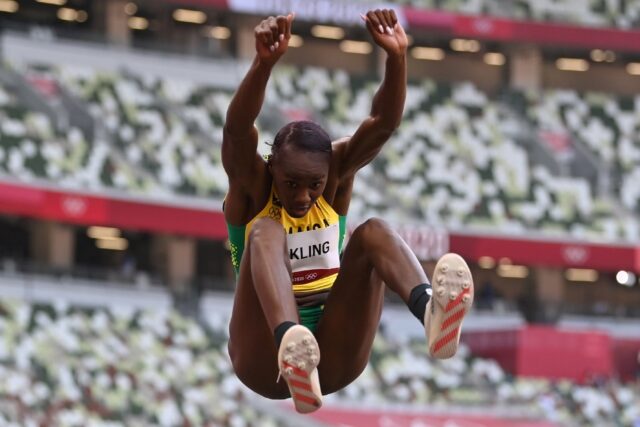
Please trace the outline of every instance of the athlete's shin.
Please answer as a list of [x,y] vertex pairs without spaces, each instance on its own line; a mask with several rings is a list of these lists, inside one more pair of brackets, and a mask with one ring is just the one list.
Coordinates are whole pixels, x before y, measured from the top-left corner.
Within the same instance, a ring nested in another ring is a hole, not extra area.
[[272,331],[284,322],[298,323],[298,315],[295,301],[291,285],[291,276],[288,258],[286,252],[286,243],[284,231],[280,224],[268,218],[260,218],[253,225],[248,241],[252,278],[259,301],[269,326]]
[[409,304],[411,292],[417,284],[429,283],[424,270],[413,252],[397,233],[384,221],[374,218],[368,220],[357,228],[349,244],[354,244],[360,246],[360,250],[368,257],[376,273],[391,290],[400,296],[405,303]]

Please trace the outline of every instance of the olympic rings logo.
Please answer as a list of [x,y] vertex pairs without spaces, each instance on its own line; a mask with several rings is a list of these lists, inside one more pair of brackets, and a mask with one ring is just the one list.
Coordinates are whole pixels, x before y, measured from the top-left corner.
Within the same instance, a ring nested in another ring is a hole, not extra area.
[[268,215],[269,215],[269,217],[275,220],[280,220],[281,218],[281,211],[279,208],[275,207],[271,206],[273,207],[270,207]]

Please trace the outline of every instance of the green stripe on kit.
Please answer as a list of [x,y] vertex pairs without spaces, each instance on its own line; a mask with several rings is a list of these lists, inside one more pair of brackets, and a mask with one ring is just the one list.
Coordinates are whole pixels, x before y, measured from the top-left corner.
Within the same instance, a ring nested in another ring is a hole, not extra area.
[[245,241],[245,234],[246,226],[235,226],[227,223],[227,227],[228,231],[231,256],[233,267],[237,277],[239,273],[240,263],[243,254]]
[[321,306],[307,307],[299,307],[298,310],[300,318],[300,323],[307,328],[313,332],[315,332],[319,321],[323,313],[324,306],[322,304]]

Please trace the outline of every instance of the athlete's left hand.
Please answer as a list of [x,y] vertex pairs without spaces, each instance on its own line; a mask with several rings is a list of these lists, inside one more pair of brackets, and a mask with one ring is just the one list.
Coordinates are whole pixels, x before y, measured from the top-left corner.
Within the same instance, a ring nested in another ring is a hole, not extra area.
[[371,10],[366,15],[360,15],[366,24],[368,30],[372,36],[376,44],[382,48],[390,55],[405,55],[408,44],[408,40],[403,28],[398,21],[395,11],[392,9],[376,9],[375,11]]

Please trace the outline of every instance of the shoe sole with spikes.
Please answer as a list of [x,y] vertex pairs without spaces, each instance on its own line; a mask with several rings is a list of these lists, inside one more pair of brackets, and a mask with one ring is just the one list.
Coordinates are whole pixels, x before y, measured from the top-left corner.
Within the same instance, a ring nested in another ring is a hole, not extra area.
[[278,362],[281,375],[286,381],[297,412],[302,413],[310,413],[322,407],[322,398],[317,367],[320,361],[320,353],[318,343],[309,329],[301,325],[295,325],[288,329],[282,339],[278,354]]
[[447,253],[440,258],[435,267],[432,279],[432,296],[427,305],[424,322],[426,334],[428,338],[428,348],[430,356],[440,359],[445,359],[454,356],[458,349],[463,319],[469,311],[472,305],[474,296],[474,289],[473,280],[468,266],[461,256],[451,253]]

